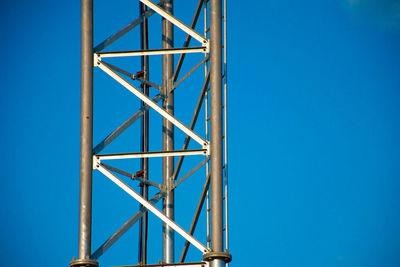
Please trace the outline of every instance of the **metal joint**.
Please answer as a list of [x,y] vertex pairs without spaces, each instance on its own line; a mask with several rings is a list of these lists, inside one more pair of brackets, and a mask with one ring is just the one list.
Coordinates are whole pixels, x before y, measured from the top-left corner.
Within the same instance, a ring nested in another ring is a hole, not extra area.
[[206,149],[205,156],[210,156],[210,142],[206,142],[208,143],[204,143],[203,148],[204,149]]
[[229,253],[225,251],[226,252],[214,252],[213,251],[203,254],[203,261],[212,261],[217,259],[220,260],[224,261],[225,263],[229,263],[232,259],[232,255]]
[[98,267],[99,265],[99,264],[96,260],[90,259],[80,259],[76,260],[74,259],[70,262],[69,266],[72,267]]
[[100,64],[101,59],[101,55],[97,53],[94,53],[93,56],[93,65],[94,67],[98,67]]
[[161,193],[164,194],[165,194],[172,190],[173,189],[175,188],[173,186],[163,185],[165,184],[160,184],[160,188],[159,188]]
[[209,53],[210,51],[210,44],[209,40],[205,40],[204,42],[203,40],[203,45],[205,48],[205,53]]
[[93,167],[94,171],[95,169],[99,169],[97,168],[99,167],[101,163],[101,158],[100,160],[99,156],[95,155],[93,157],[92,163],[93,161]]

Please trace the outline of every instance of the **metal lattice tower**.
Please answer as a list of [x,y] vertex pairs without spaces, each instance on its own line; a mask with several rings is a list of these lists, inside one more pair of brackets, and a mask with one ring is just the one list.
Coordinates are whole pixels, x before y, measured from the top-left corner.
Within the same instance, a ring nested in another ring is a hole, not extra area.
[[[140,13],[139,17],[95,47],[93,47],[93,0],[81,0],[82,45],[81,56],[81,135],[79,235],[78,258],[71,261],[70,267],[91,267],[99,265],[99,258],[135,223],[139,224],[138,246],[139,250],[137,266],[209,266],[218,267],[227,266],[231,259],[228,249],[228,204],[227,181],[227,113],[226,36],[226,0],[199,0],[189,27],[173,15],[174,5],[173,0],[163,0],[158,4],[148,0],[138,0]],[[92,252],[92,171],[99,171],[140,203],[139,210],[98,248]],[[93,148],[93,67],[100,69],[133,94],[141,101],[141,107],[132,116],[113,131]],[[199,170],[205,165],[204,185],[189,229],[184,229],[175,222],[175,194],[179,194],[179,186],[182,182],[191,183],[188,177]],[[174,116],[174,110],[180,103],[175,103],[174,93],[179,94],[178,86],[196,70],[204,66],[204,81],[198,85],[200,92],[190,125],[186,125]],[[141,122],[140,152],[101,154],[102,150],[138,120]],[[155,265],[148,265],[148,212],[152,213],[163,222],[162,248],[163,252],[162,262]],[[140,50],[103,52],[107,47],[136,27],[140,27]],[[149,112],[150,108],[162,116],[162,151],[150,151]],[[162,49],[149,49],[149,36],[152,32],[147,21],[157,15],[162,17]],[[141,70],[135,73],[109,63],[107,59],[118,57],[141,57]],[[149,58],[155,55],[162,55],[162,85],[151,82],[150,75],[152,68]],[[140,159],[141,170],[134,174],[116,167],[109,163],[117,159]],[[206,213],[206,221],[207,231],[206,244],[199,242],[193,235],[202,210]],[[162,185],[152,180],[149,159],[153,157],[162,157],[162,166],[154,166],[162,169]],[[189,58],[194,53],[201,53],[203,57],[195,66],[184,75],[179,76],[185,58]],[[180,176],[184,158],[195,155],[203,157],[196,167],[184,175]],[[184,263],[190,245],[200,250],[203,256],[195,263]],[[186,240],[178,261],[175,254],[175,233],[180,235]],[[196,133],[194,129],[202,109],[204,114],[204,138]],[[174,31],[182,31],[187,35],[181,47],[174,47]],[[136,192],[120,176],[127,177],[140,183],[140,192]],[[176,144],[174,131],[181,131],[186,135],[183,144]],[[196,24],[203,17],[204,33],[195,32]],[[198,149],[189,149],[189,141],[197,143]],[[157,188],[158,192],[151,197],[149,187]],[[159,210],[155,205],[161,199],[163,203],[163,209]],[[158,91],[154,97],[149,97],[152,90]],[[180,56],[175,65],[174,55]],[[180,150],[175,150],[176,145],[183,146]],[[196,42],[195,46],[190,44]]]

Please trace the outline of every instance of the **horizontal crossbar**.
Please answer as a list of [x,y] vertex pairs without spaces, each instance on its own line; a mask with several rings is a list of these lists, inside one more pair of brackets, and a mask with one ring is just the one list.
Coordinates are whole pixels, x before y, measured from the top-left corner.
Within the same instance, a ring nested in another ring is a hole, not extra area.
[[142,56],[153,55],[161,55],[176,54],[197,53],[207,53],[207,47],[200,47],[179,48],[159,49],[139,50],[121,51],[101,52],[95,53],[95,57],[99,58],[118,57]]
[[173,156],[192,155],[206,155],[207,153],[207,149],[194,149],[192,150],[184,150],[162,151],[157,151],[143,152],[123,153],[105,154],[95,155],[96,158],[100,160],[105,160],[126,159],[140,158],[161,157]]

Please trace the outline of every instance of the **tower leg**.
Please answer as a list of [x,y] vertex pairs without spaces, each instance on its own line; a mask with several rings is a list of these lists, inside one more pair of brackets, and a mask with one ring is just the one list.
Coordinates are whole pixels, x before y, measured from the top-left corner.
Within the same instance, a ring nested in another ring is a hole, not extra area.
[[[139,228],[139,253],[138,262],[141,264],[147,264],[147,245],[148,223],[148,213],[146,212],[143,216],[140,221]],[[149,149],[149,112],[145,111],[142,118],[141,133],[141,151],[146,153]],[[141,50],[148,50],[148,22],[147,17],[141,24],[140,30],[141,38]],[[143,79],[148,81],[149,77],[149,56],[141,56],[141,62],[143,74]],[[149,162],[148,158],[141,158],[141,170],[144,172],[143,175],[144,180],[149,178]],[[148,185],[142,183],[141,190],[141,195],[148,201]],[[148,96],[149,94],[149,89],[148,84],[142,83],[143,93]],[[144,14],[147,8],[144,4],[140,2],[139,4],[140,14]],[[142,102],[142,107],[144,106],[144,102]]]
[[91,251],[91,232],[92,210],[92,166],[93,114],[93,0],[82,0],[81,3],[81,131],[80,144],[81,148],[80,155],[80,200],[79,223],[79,233],[78,256],[78,260],[73,260],[69,266],[88,266],[86,267],[99,266],[96,261],[90,259]]
[[[174,67],[173,55],[163,55],[163,93],[166,98],[163,102],[163,106],[170,114],[174,114],[174,93],[170,91],[172,87]],[[165,224],[163,224],[163,263],[174,263],[174,230]],[[174,150],[174,128],[173,124],[165,119],[163,119],[163,150]],[[163,48],[173,48],[174,45],[173,40],[174,36],[173,31],[173,24],[163,18],[162,23],[162,44]],[[163,181],[164,185],[171,185],[175,182],[172,179],[174,167],[174,157],[163,157]],[[174,191],[170,191],[165,197],[163,201],[163,210],[166,216],[167,216],[174,221]],[[162,3],[165,10],[173,15],[173,0],[163,0]]]
[[225,266],[225,262],[229,261],[230,255],[224,251],[223,234],[223,175],[222,171],[223,161],[222,130],[222,41],[222,19],[221,0],[210,0],[210,91],[210,116],[211,124],[210,135],[211,157],[210,161],[211,165],[211,186],[210,190],[211,196],[211,246],[212,252],[203,256],[205,259],[211,262],[211,267],[220,267]]

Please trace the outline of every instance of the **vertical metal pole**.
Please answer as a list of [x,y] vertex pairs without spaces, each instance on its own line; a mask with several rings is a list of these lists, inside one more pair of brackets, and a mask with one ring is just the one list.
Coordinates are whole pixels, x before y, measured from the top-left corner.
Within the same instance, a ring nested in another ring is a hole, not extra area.
[[[166,98],[163,102],[163,106],[169,113],[174,114],[174,93],[169,91],[172,89],[174,67],[173,62],[173,55],[163,55],[162,59],[163,69],[163,92]],[[163,226],[163,263],[174,263],[174,230],[164,223]],[[173,124],[163,118],[163,150],[174,150],[174,128]],[[171,48],[174,46],[173,41],[174,36],[173,33],[173,24],[163,18],[162,23],[162,48]],[[172,181],[173,177],[174,163],[174,157],[163,157],[163,181],[164,185],[172,185],[174,181]],[[174,220],[174,191],[170,191],[163,200],[163,211],[170,219]],[[173,15],[173,0],[163,0],[162,3],[165,10]]]
[[[147,264],[147,244],[148,222],[148,213],[146,212],[140,221],[139,228],[139,254],[138,260],[139,264]],[[145,111],[142,116],[141,135],[141,151],[146,153],[149,149],[149,112]],[[141,40],[141,50],[148,50],[148,22],[147,17],[141,24],[140,30]],[[141,64],[143,73],[143,79],[148,81],[149,77],[149,56],[141,56]],[[143,178],[148,179],[149,175],[148,158],[141,158],[141,169],[143,172]],[[142,182],[140,191],[141,195],[148,201],[148,185],[143,183]],[[140,2],[139,4],[140,14],[144,14],[148,8],[144,4]],[[149,95],[149,89],[148,84],[142,83],[142,87],[144,95]],[[144,106],[144,102],[142,102],[142,107]]]
[[[211,127],[210,131],[211,159],[211,232],[211,247],[213,252],[219,253],[224,251],[223,236],[223,181],[222,168],[223,164],[222,127],[222,79],[221,75],[222,71],[221,38],[222,31],[221,26],[221,0],[210,0],[210,87],[210,115]],[[225,262],[221,259],[217,257],[211,261],[212,267],[218,267],[225,266]]]
[[224,35],[223,42],[224,45],[223,50],[223,59],[224,65],[223,63],[224,85],[224,127],[224,187],[225,209],[225,249],[229,251],[229,243],[228,206],[228,150],[227,115],[227,81],[228,77],[227,68],[227,0],[223,0],[223,15],[224,13],[223,22],[223,37]]
[[[209,190],[207,190],[206,203],[206,232],[207,248],[210,248],[210,241],[211,243],[210,234],[210,199]],[[208,126],[209,122],[208,101],[209,95],[209,91],[207,88],[205,95],[205,100],[204,98],[205,104],[205,134],[206,140],[209,140],[209,131]],[[207,1],[205,1],[203,10],[204,14],[204,36],[208,37],[207,36],[208,29],[207,20]],[[207,161],[206,166],[206,177],[208,177],[209,173],[209,161]],[[204,71],[205,77],[207,76],[208,68],[207,69],[207,64],[204,64]]]
[[81,129],[80,144],[81,148],[80,153],[80,200],[79,223],[79,233],[78,260],[73,260],[69,266],[97,266],[97,261],[90,260],[91,250],[91,232],[92,210],[92,161],[93,117],[93,0],[82,0],[81,3]]
[[80,199],[79,232],[79,258],[84,259],[89,258],[91,253],[91,224],[92,202],[92,144],[93,122],[93,41],[93,0],[82,0],[81,5],[82,26],[81,33],[81,131],[80,142],[81,146],[80,159]]

